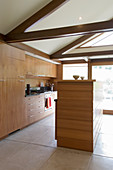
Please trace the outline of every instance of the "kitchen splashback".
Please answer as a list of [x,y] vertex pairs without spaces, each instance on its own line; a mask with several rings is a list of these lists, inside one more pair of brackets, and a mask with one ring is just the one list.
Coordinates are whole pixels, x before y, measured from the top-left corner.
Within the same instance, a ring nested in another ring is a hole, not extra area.
[[30,84],[31,87],[38,87],[39,86],[42,81],[44,85],[44,87],[47,80],[44,80],[40,79],[42,80],[36,79],[26,79],[25,81],[25,85],[28,84]]

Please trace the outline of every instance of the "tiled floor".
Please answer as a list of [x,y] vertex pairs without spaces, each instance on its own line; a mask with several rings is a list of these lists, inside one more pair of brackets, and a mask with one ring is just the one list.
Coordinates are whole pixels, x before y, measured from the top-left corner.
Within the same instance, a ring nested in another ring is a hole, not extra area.
[[[63,148],[57,148],[56,146],[56,142],[54,139],[54,130],[55,126],[54,121],[54,115],[52,115],[45,119],[26,128],[9,136],[9,137],[5,139],[0,142],[0,170],[113,170],[113,158],[110,158],[106,156],[100,156],[92,154],[92,153]],[[103,124],[101,131],[101,133],[106,129]],[[100,143],[98,139],[98,145],[102,146],[101,145],[101,141]],[[108,144],[112,145],[112,141]],[[106,120],[107,116],[104,120],[105,122]],[[107,128],[110,129],[109,125]],[[100,138],[101,140],[101,135]]]

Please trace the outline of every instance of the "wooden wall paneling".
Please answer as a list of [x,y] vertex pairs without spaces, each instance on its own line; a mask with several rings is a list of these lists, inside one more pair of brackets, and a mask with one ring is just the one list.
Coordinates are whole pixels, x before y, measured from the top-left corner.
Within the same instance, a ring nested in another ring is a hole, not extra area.
[[6,88],[7,88],[6,84],[6,80],[0,78],[0,138],[5,137],[3,136],[7,135],[7,114],[6,109],[7,105],[6,98]]
[[57,111],[57,134],[58,146],[62,146],[72,148],[81,149],[89,151],[93,151],[93,81],[59,81],[58,84],[58,92]]
[[[93,152],[93,148],[92,150],[93,147],[92,142],[87,141],[83,140],[77,140],[76,138],[76,140],[72,138],[57,137],[57,145],[59,146],[68,147],[73,149],[73,148],[81,150],[86,150],[92,152]],[[70,144],[71,142],[71,146]]]
[[92,119],[91,114],[91,110],[89,110],[85,108],[85,109],[80,108],[78,109],[77,107],[76,112],[74,109],[60,108],[56,107],[59,109],[57,109],[59,114],[57,116],[58,119],[68,119],[73,120],[71,119],[75,120],[78,119],[76,120],[87,121],[91,121]]

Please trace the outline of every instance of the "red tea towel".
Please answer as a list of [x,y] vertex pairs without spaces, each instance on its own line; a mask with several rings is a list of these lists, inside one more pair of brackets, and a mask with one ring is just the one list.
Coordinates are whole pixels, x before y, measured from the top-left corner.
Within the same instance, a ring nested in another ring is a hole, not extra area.
[[49,107],[51,107],[51,97],[49,97]]

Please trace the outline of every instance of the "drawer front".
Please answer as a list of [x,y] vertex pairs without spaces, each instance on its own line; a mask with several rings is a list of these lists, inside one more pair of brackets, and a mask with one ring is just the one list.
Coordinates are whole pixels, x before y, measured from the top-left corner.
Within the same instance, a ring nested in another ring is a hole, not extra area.
[[37,103],[43,101],[44,103],[44,96],[43,95],[40,95],[36,96],[26,97],[26,102],[29,104]]
[[31,103],[27,104],[27,106],[28,110],[33,109],[45,108],[44,107],[44,102],[38,102],[36,103]]
[[43,109],[34,110],[36,109],[32,110],[29,110],[28,113],[28,120],[30,124],[39,120],[42,118],[43,118],[44,113]]

